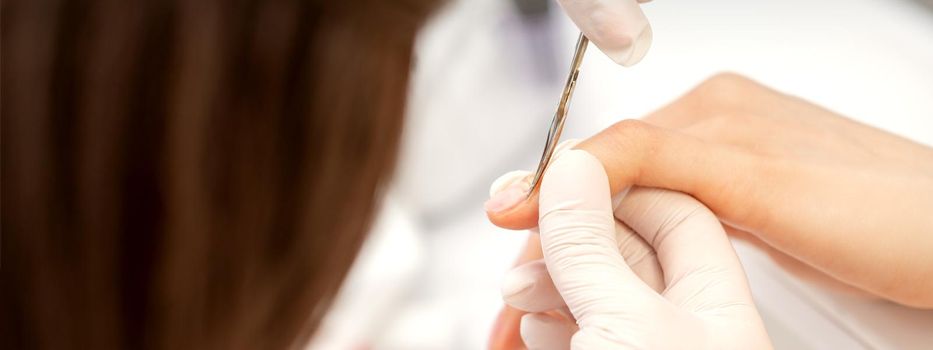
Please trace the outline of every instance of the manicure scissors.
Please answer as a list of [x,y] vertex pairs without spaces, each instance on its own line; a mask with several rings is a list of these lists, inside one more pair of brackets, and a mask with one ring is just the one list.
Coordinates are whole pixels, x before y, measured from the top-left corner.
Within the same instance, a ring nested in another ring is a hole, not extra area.
[[541,179],[550,162],[560,137],[569,108],[569,103],[573,93],[579,73],[580,66],[589,41],[582,33],[579,34],[569,74],[556,111],[552,120],[548,134],[544,150],[527,195],[529,198],[540,186]]

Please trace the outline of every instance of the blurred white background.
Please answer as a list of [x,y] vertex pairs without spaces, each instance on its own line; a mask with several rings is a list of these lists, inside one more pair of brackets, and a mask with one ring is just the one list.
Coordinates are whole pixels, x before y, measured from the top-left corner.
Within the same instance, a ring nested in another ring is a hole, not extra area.
[[[487,223],[482,207],[491,181],[508,170],[533,168],[539,156],[547,128],[563,84],[577,32],[556,5],[545,0],[476,0],[453,2],[426,27],[418,43],[402,160],[383,214],[343,290],[338,303],[313,347],[324,349],[483,349],[500,304],[499,280],[512,263],[527,234],[498,229]],[[662,106],[716,72],[733,71],[866,123],[933,146],[933,8],[911,0],[700,0],[694,1],[658,0],[642,5],[654,29],[654,44],[643,62],[632,68],[618,67],[592,46],[587,54],[563,138],[583,138],[619,120],[638,117]],[[933,343],[933,312],[912,310],[887,303],[855,300],[807,286],[780,271],[765,257],[745,245],[736,244],[775,347],[786,349],[930,348]]]

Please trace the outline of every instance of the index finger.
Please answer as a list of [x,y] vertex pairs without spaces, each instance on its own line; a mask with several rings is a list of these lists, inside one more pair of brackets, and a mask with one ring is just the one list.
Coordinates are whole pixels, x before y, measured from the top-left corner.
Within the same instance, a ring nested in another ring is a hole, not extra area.
[[[748,191],[752,182],[767,174],[767,163],[753,155],[728,146],[705,142],[694,137],[671,130],[660,128],[638,120],[624,120],[575,146],[593,155],[602,162],[609,178],[610,188],[613,195],[632,185],[670,189],[691,194],[713,209],[731,207],[728,218],[740,222],[755,214],[754,206],[728,206],[737,199],[755,202],[754,196],[764,190]],[[487,212],[490,221],[503,228],[518,229],[536,227],[538,220],[538,194],[532,194],[529,198],[507,209],[496,212]]]

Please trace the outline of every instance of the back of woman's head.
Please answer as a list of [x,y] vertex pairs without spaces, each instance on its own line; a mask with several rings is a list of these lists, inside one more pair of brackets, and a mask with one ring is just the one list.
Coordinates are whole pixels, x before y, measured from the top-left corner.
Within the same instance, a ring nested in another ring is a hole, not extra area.
[[313,1],[106,1],[22,0],[2,3],[2,232],[2,330],[5,348],[172,348],[275,349],[301,346],[317,325],[363,240],[381,187],[395,159],[414,34],[430,9],[429,0]]

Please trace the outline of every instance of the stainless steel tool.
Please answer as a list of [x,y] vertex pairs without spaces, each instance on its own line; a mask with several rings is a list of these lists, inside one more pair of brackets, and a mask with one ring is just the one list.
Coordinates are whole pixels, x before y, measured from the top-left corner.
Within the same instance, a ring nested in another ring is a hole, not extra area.
[[550,162],[560,137],[569,108],[569,104],[576,84],[584,54],[589,42],[587,38],[581,33],[578,38],[572,62],[570,71],[557,108],[551,123],[543,153],[528,192],[528,197],[535,193],[540,185],[541,179],[546,169]]

